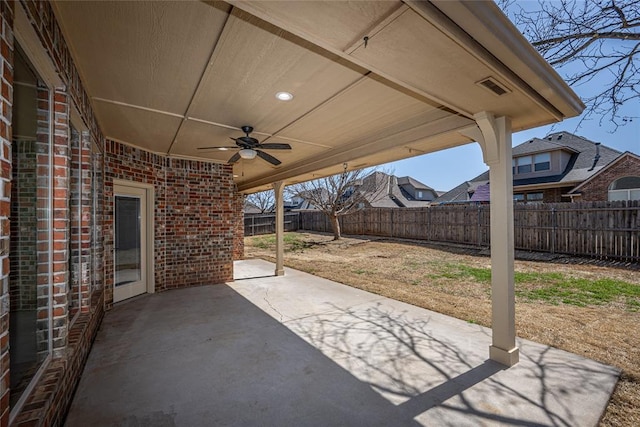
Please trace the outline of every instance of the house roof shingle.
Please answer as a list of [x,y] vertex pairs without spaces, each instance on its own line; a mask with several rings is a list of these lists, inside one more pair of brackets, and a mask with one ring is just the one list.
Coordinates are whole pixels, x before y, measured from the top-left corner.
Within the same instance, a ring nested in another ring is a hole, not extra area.
[[378,189],[370,194],[367,198],[372,207],[425,207],[429,202],[425,200],[415,200],[403,191],[400,185],[410,185],[421,191],[432,191],[435,197],[438,194],[430,187],[411,177],[407,176],[399,178],[385,173],[377,171],[364,178],[363,181],[374,179],[376,180],[375,188]]
[[[549,151],[562,150],[569,152],[572,156],[563,173],[557,175],[513,180],[514,187],[527,185],[542,184],[574,185],[588,179],[604,167],[618,158],[622,153],[604,145],[595,143],[582,137],[564,131],[550,134],[543,138],[534,138],[513,148],[512,153],[513,157]],[[476,190],[477,186],[489,179],[489,170],[482,174],[458,186],[436,199],[433,203],[447,203],[469,201],[468,192]],[[595,160],[598,153],[600,158]]]
[[406,177],[398,177],[397,180],[398,185],[410,185],[414,188],[418,190],[433,190],[434,189],[413,178],[409,176],[404,176]]

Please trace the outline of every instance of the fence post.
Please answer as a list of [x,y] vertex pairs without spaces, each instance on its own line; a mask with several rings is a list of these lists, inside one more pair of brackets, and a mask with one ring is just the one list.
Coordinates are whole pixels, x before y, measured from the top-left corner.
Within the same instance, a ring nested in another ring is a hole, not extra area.
[[394,208],[391,208],[390,221],[390,231],[389,233],[391,238],[393,237],[394,219]]
[[552,206],[551,211],[552,232],[551,247],[551,254],[555,254],[556,245],[557,233],[557,225],[556,210],[554,206]]
[[480,205],[478,205],[477,208],[477,246],[480,247],[481,245],[481,212]]
[[251,236],[254,236],[255,230],[255,215],[252,215],[251,218]]

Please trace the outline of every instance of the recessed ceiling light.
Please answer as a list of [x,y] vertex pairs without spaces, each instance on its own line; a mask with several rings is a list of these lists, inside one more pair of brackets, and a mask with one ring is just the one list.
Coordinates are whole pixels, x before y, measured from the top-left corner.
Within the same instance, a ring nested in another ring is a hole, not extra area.
[[291,93],[287,92],[279,92],[275,94],[276,98],[282,101],[289,101],[293,99],[293,95]]
[[218,147],[220,148],[216,148],[220,151],[227,151],[230,149],[226,147]]

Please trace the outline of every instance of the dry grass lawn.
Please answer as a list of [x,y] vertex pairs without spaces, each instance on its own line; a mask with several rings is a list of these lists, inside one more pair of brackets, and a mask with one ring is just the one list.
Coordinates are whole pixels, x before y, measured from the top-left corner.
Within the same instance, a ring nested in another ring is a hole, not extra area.
[[[640,426],[640,271],[584,264],[523,261],[516,260],[516,319],[518,336],[565,350],[621,368],[623,373],[601,422],[602,426]],[[345,238],[332,242],[332,236],[312,233],[286,233],[285,238],[286,250],[285,265],[361,289],[486,326],[490,325],[490,260],[478,250],[365,238]],[[274,235],[248,237],[244,240],[246,258],[256,257],[274,260]]]

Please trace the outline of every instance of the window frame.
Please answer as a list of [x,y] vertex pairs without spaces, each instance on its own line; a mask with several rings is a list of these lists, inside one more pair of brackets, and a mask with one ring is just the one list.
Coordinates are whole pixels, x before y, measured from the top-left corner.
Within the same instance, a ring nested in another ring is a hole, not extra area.
[[[522,156],[517,158],[516,167],[516,173],[519,174],[525,174],[533,172],[533,156],[529,155],[525,156]],[[528,160],[526,164],[525,162]],[[526,170],[527,168],[528,166],[528,170]]]
[[[18,54],[16,50],[20,49],[24,55],[24,59],[35,73],[38,80],[38,90],[47,90],[47,139],[46,143],[48,147],[47,156],[47,180],[46,191],[47,197],[44,209],[38,208],[44,217],[38,217],[38,222],[46,223],[47,249],[46,271],[48,286],[46,302],[47,314],[47,350],[38,350],[37,354],[46,352],[17,400],[12,404],[9,395],[9,424],[12,425],[45,372],[53,359],[54,299],[53,295],[54,289],[54,188],[54,173],[55,167],[54,158],[55,118],[55,82],[49,79],[47,71],[42,69],[38,60],[41,56],[39,52],[34,53],[30,48],[29,35],[24,34],[19,30],[25,25],[21,22],[24,12],[20,6],[16,6],[16,15],[14,57]],[[17,333],[10,323],[8,330],[9,335]],[[12,106],[14,114],[18,114],[15,101]],[[11,349],[8,355],[11,359]],[[13,82],[14,87],[19,83]],[[8,371],[11,373],[11,366]]]
[[[551,153],[547,152],[542,153],[534,154],[533,159],[534,171],[537,172],[546,171],[551,170]],[[542,157],[545,159],[538,162],[538,157]]]
[[[640,200],[640,187],[635,187],[623,188],[617,189],[617,183],[622,180],[630,178],[638,180],[640,185],[640,176],[631,175],[627,176],[620,177],[615,180],[609,185],[607,193],[607,201],[623,201]],[[624,198],[617,198],[612,200],[611,195],[624,195]],[[636,185],[634,182],[632,185]]]

